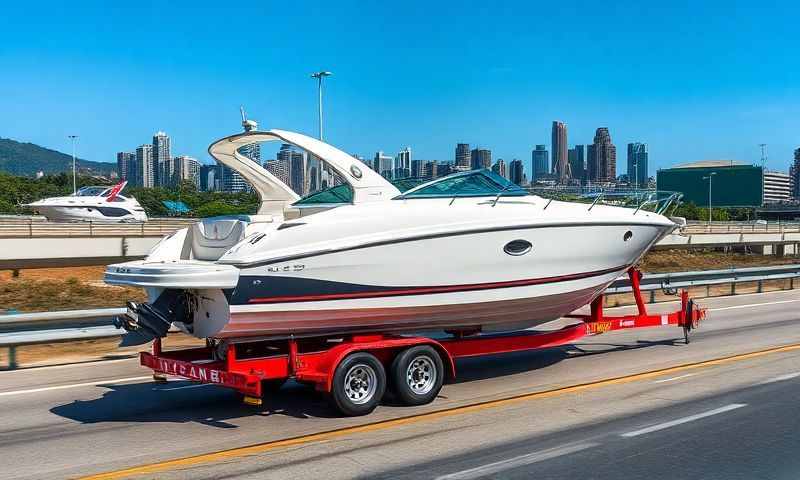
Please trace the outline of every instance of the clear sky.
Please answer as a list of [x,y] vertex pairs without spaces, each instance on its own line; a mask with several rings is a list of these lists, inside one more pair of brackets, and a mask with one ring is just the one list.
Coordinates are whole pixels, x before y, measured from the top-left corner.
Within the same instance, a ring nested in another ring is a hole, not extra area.
[[567,122],[569,145],[591,143],[596,126],[608,126],[618,151],[618,173],[624,173],[626,142],[641,141],[650,144],[651,169],[699,159],[733,159],[758,162],[760,142],[768,144],[768,167],[785,170],[800,139],[800,1],[676,1],[574,2],[570,1],[476,2],[201,2],[5,1],[0,11],[0,135],[69,152],[68,134],[79,134],[79,157],[113,162],[116,152],[150,142],[153,132],[164,129],[172,138],[173,154],[190,154],[207,162],[206,147],[214,140],[240,130],[238,108],[241,103],[261,125],[316,134],[316,86],[308,74],[321,68],[333,71],[326,88],[326,140],[347,151],[370,157],[379,149],[391,154],[410,144],[415,158],[452,160],[457,141],[492,149],[494,158],[521,158],[530,169],[530,150],[536,142],[550,145],[550,123],[556,119]]

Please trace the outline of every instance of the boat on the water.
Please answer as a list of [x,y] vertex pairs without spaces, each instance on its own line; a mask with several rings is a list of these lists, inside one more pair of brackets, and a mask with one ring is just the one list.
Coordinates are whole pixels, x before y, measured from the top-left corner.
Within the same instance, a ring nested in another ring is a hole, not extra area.
[[[666,204],[652,210],[546,199],[532,194],[489,170],[471,170],[432,180],[403,192],[357,159],[317,139],[284,130],[249,131],[221,139],[208,147],[211,156],[240,173],[262,198],[258,215],[203,220],[166,238],[143,260],[108,266],[104,280],[110,284],[146,287],[150,299],[146,304],[129,304],[128,313],[117,321],[120,326],[139,335],[143,341],[164,336],[171,324],[199,338],[257,338],[370,332],[437,330],[470,332],[514,330],[544,324],[588,304],[643,256],[652,245],[679,226],[663,214]],[[269,141],[292,144],[326,163],[343,183],[300,199],[286,184],[238,151],[247,144]]]
[[123,181],[113,186],[91,186],[83,187],[72,195],[67,196],[47,198],[25,205],[52,221],[74,221],[111,222],[146,222],[147,218],[145,211],[135,198],[122,196],[120,193],[128,183]]

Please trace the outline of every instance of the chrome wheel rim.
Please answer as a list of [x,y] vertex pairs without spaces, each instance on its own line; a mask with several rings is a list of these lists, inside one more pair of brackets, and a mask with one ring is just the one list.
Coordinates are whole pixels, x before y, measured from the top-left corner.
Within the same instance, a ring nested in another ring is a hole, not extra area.
[[428,393],[433,389],[437,379],[437,372],[434,363],[430,357],[426,356],[418,356],[413,359],[409,365],[406,374],[407,385],[412,392],[417,395],[424,395]]
[[369,402],[373,397],[377,389],[377,374],[373,368],[364,364],[356,364],[349,369],[345,376],[344,388],[345,394],[352,403],[357,404],[363,404]]

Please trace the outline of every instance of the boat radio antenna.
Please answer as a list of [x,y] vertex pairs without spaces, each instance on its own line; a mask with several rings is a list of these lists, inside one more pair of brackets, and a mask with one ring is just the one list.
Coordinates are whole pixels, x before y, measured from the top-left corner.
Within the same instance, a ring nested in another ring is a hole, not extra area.
[[240,111],[242,119],[242,126],[245,132],[255,131],[258,127],[258,123],[253,120],[248,120],[246,114],[244,107],[240,105]]

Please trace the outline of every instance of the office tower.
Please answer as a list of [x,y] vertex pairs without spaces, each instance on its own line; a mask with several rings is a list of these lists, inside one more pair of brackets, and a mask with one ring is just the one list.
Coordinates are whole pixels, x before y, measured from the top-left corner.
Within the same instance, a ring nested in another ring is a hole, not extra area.
[[647,144],[635,142],[637,143],[628,143],[627,148],[627,175],[631,186],[639,188],[646,188],[648,181],[648,157]]
[[264,166],[265,166],[266,170],[272,174],[285,184],[291,188],[291,172],[292,156],[295,152],[293,145],[284,143],[277,152],[276,159],[267,161]]
[[571,177],[584,182],[586,174],[585,159],[585,150],[584,145],[575,145],[574,149],[569,149],[568,154],[568,161]]
[[509,179],[511,182],[521,186],[524,182],[524,171],[523,162],[515,158],[509,165]]
[[411,160],[411,178],[422,178],[425,176],[424,172],[426,161],[422,160]]
[[600,127],[596,131],[593,144],[588,146],[587,156],[588,172],[588,179],[592,182],[614,182],[616,178],[616,149],[612,142],[608,128],[604,127]]
[[421,176],[428,179],[434,179],[438,177],[439,173],[439,166],[437,160],[426,161]]
[[454,169],[458,171],[466,171],[471,169],[472,165],[470,149],[468,144],[459,143],[456,147]]
[[304,196],[309,193],[308,170],[308,157],[306,152],[293,151],[291,154],[291,158],[289,167],[291,188],[300,196]]
[[260,144],[256,142],[240,147],[238,150],[239,153],[260,165],[261,165],[261,153]]
[[163,187],[168,187],[174,185],[173,170],[173,163],[171,153],[170,138],[164,131],[159,131],[153,136],[152,143],[152,151],[154,167],[154,175],[155,185]]
[[397,154],[394,167],[394,178],[397,179],[410,177],[411,175],[412,152],[410,147],[406,147]]
[[471,151],[471,169],[490,169],[492,165],[491,155],[491,151],[487,149],[476,148]]
[[498,160],[492,167],[492,171],[505,178],[508,178],[507,173],[507,168],[506,164],[503,159],[498,159]]
[[221,164],[222,172],[222,191],[233,193],[238,192],[245,192],[251,190],[250,186],[239,173],[227,166]]
[[142,187],[149,188],[155,187],[155,162],[153,156],[153,144],[145,144],[140,146],[136,150],[136,159],[137,169],[136,173],[137,179],[137,185]]
[[223,190],[223,172],[222,165],[216,163],[212,165],[201,165],[199,171],[199,189],[202,191],[219,191]]
[[545,145],[536,145],[534,150],[532,152],[532,167],[531,171],[532,175],[531,181],[539,180],[543,176],[549,174],[550,170],[549,161],[549,153]]
[[568,163],[567,130],[566,124],[559,121],[553,121],[552,126],[551,149],[553,153],[553,172],[556,176],[559,182],[564,183],[568,178],[568,174],[567,167]]
[[187,181],[198,182],[198,177],[200,168],[200,164],[198,160],[189,156],[178,156],[173,159],[173,174],[177,184],[183,181]]
[[394,159],[390,156],[384,155],[384,151],[379,151],[375,153],[373,161],[373,169],[378,173],[385,178],[389,179],[393,179],[393,175],[394,165],[393,167]]
[[127,180],[131,185],[135,185],[135,153],[125,152],[117,152],[117,169],[120,180]]
[[790,168],[790,176],[793,181],[793,195],[796,200],[800,199],[800,147],[794,150],[794,160],[792,165]]

